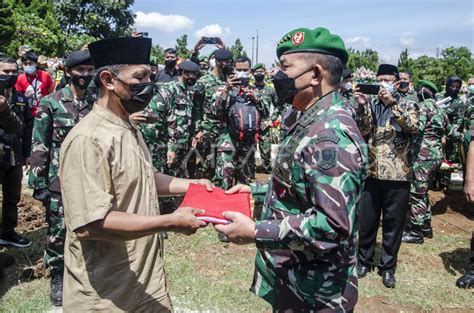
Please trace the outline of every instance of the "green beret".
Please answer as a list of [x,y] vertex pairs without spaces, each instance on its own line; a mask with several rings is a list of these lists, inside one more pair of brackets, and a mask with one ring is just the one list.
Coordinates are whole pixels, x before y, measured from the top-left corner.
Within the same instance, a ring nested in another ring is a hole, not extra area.
[[312,30],[305,28],[298,28],[286,34],[279,42],[277,46],[277,54],[278,58],[285,54],[301,52],[311,52],[332,55],[338,57],[345,64],[348,60],[349,56],[342,39],[338,36],[330,33],[327,29],[319,27]]
[[434,94],[438,93],[438,90],[434,83],[430,81],[426,80],[419,80],[418,83],[419,88],[425,87],[432,91]]
[[256,64],[252,67],[252,71],[254,71],[258,69],[265,69],[265,65],[262,63],[258,63]]

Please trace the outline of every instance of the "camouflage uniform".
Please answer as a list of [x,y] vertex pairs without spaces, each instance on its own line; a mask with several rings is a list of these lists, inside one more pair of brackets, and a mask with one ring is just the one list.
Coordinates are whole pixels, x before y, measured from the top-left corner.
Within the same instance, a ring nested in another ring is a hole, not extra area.
[[434,179],[444,157],[441,141],[446,134],[449,126],[449,120],[443,110],[437,108],[434,100],[428,99],[418,104],[420,109],[419,122],[419,133],[414,136],[414,152],[413,150],[414,159],[413,168],[414,178],[411,184],[410,196],[410,220],[412,224],[421,226],[431,221],[431,208],[428,196],[428,190]]
[[210,179],[214,177],[216,164],[216,144],[219,131],[219,127],[222,117],[219,113],[222,113],[218,106],[223,100],[222,95],[225,88],[226,82],[219,77],[210,73],[199,78],[195,86],[195,102],[197,115],[195,116],[196,120],[196,132],[203,131],[203,142],[198,144],[197,149],[199,154],[198,159],[199,163],[197,176],[201,178],[206,178]]
[[251,290],[271,304],[276,312],[352,311],[357,301],[358,293],[356,272],[357,219],[356,208],[361,195],[363,181],[367,172],[367,150],[357,126],[338,92],[332,92],[321,99],[305,112],[297,122],[289,129],[284,138],[274,166],[270,183],[264,186],[259,183],[251,187],[253,195],[257,195],[263,191],[267,190],[262,216],[255,224],[256,234],[255,239],[258,250],[256,258],[256,270]]
[[48,225],[47,236],[47,245],[45,250],[44,261],[52,273],[62,273],[64,265],[64,243],[65,235],[64,214],[61,196],[61,189],[58,175],[59,165],[59,152],[63,141],[72,128],[89,113],[92,106],[85,101],[75,101],[70,85],[42,99],[35,118],[32,141],[32,150],[30,161],[29,187],[36,190],[47,189],[50,193],[50,201],[46,208]]
[[399,92],[399,93],[401,97],[405,98],[406,101],[416,102],[416,103],[418,102],[418,98],[416,92],[409,90],[408,92],[404,94],[405,93]]
[[259,142],[258,144],[263,166],[262,167],[264,173],[271,173],[271,144],[272,146],[270,131],[270,127],[263,126],[264,123],[269,122],[273,122],[277,120],[282,106],[283,106],[278,100],[274,87],[272,85],[268,85],[258,86],[255,85],[251,87],[255,92],[261,103],[261,114],[262,126],[259,132]]

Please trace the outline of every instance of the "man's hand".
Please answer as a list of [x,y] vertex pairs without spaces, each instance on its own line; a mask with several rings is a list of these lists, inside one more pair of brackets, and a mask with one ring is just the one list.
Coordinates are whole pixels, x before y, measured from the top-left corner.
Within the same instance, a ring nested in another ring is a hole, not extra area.
[[35,189],[33,193],[33,198],[39,201],[47,208],[49,205],[51,197],[51,195],[50,191],[46,188],[41,188],[43,189]]
[[218,231],[224,234],[228,237],[231,242],[238,244],[246,244],[254,242],[255,232],[255,224],[253,220],[245,215],[241,213],[228,211],[223,213],[224,217],[232,222],[226,225],[216,225],[215,228]]
[[146,115],[142,112],[135,112],[137,113],[132,113],[129,118],[134,122],[137,123],[146,123]]
[[358,87],[354,93],[354,97],[358,105],[367,105],[369,101],[368,96],[358,91]]
[[172,151],[168,151],[167,154],[167,164],[174,164],[176,160],[176,153]]
[[378,98],[382,101],[385,106],[391,106],[394,102],[394,100],[390,93],[384,88],[381,86],[378,94]]
[[215,46],[220,49],[225,49],[225,45],[221,39],[220,37],[217,37],[218,42]]
[[239,78],[234,75],[230,75],[226,83],[226,90],[229,91],[236,87],[240,86],[241,82],[240,78]]
[[251,189],[250,186],[242,184],[238,184],[229,189],[230,190],[225,191],[226,194],[242,193],[244,192],[251,193]]
[[183,207],[176,210],[168,216],[172,219],[171,231],[183,234],[188,235],[194,234],[199,228],[206,227],[207,223],[196,218],[196,214],[203,214],[205,211],[201,209],[196,209],[188,207]]
[[6,97],[5,97],[2,95],[0,95],[0,112],[4,112],[7,109],[8,105]]
[[213,191],[214,185],[210,180],[206,179],[200,179],[198,180],[194,180],[193,183],[206,187],[207,191]]
[[251,89],[247,87],[245,88],[244,89],[245,94],[249,97],[252,102],[257,103],[259,101],[256,96],[254,91]]
[[192,52],[196,55],[198,55],[200,50],[206,45],[203,42],[203,38],[202,36],[196,44],[194,48],[194,52]]
[[467,200],[469,202],[474,203],[474,182],[470,182],[469,180],[466,180],[464,188],[464,192]]

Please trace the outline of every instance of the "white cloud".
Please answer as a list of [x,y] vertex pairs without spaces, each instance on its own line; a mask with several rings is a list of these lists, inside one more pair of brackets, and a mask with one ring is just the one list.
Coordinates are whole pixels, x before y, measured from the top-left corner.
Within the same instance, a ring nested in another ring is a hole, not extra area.
[[203,27],[195,32],[195,36],[198,38],[203,36],[212,37],[223,37],[227,35],[231,32],[230,28],[226,27],[224,28],[222,27],[218,24],[211,24]]
[[352,37],[346,40],[346,43],[350,45],[349,46],[356,48],[367,48],[371,47],[372,43],[369,37],[359,36],[354,36],[356,37]]
[[411,33],[405,33],[400,36],[400,44],[404,47],[410,47],[413,45],[414,41],[414,35]]
[[145,13],[141,11],[136,12],[135,25],[138,28],[142,27],[145,28],[156,29],[160,30],[164,32],[171,32],[178,31],[191,28],[194,22],[186,16],[178,15],[166,15],[156,12]]

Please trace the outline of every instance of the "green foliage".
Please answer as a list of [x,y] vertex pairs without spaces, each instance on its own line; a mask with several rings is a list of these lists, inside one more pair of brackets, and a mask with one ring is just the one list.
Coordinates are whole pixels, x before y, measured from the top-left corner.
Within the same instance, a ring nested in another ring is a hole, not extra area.
[[246,51],[245,53],[244,48],[239,38],[237,38],[234,43],[235,44],[231,46],[230,51],[232,52],[234,59],[235,59],[241,56],[247,56]]
[[400,53],[400,56],[398,61],[398,65],[399,71],[408,71],[412,72],[413,65],[414,61],[409,56],[408,49],[406,49]]
[[152,47],[151,55],[151,59],[155,61],[158,64],[164,64],[164,48],[162,47],[158,44],[156,44],[156,45]]
[[416,84],[421,79],[432,81],[439,89],[445,84],[446,80],[444,73],[443,64],[442,60],[432,57],[425,56],[421,56],[413,61],[413,65],[411,69],[410,69],[413,75],[413,79]]
[[461,47],[457,48],[452,47],[444,49],[441,53],[443,62],[444,74],[446,79],[449,76],[457,75],[464,80],[467,80],[470,76],[474,74],[474,63],[471,52],[468,47]]
[[13,12],[11,4],[5,1],[1,1],[0,4],[0,47],[0,51],[3,51],[3,47],[7,45],[14,37],[16,29],[16,26],[14,22]]
[[370,49],[362,50],[364,51],[354,50],[353,48],[349,48],[349,60],[345,67],[355,70],[363,67],[372,71],[376,71],[378,66],[379,60],[378,52],[374,50]]
[[189,59],[191,55],[192,51],[187,48],[187,42],[188,36],[185,34],[180,37],[176,39],[176,44],[175,48],[177,52],[177,56],[184,59]]

